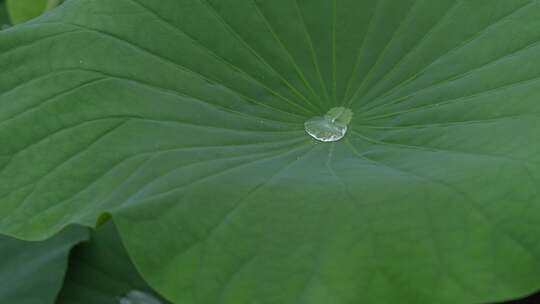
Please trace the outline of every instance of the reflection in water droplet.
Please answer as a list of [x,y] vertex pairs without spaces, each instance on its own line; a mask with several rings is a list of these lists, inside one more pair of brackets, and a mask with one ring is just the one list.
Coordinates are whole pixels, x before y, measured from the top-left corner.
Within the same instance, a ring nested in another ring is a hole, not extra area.
[[124,296],[119,300],[119,304],[162,304],[162,302],[153,296],[144,292],[136,290],[131,290]]
[[314,138],[320,141],[325,142],[332,142],[337,141],[344,137],[346,133],[347,129],[347,125],[339,125],[333,122],[325,117],[315,117],[305,122],[304,124],[306,132]]
[[325,116],[321,117],[317,116],[308,120],[304,123],[305,131],[311,136],[317,140],[324,142],[334,142],[340,140],[345,136],[348,129],[348,125],[352,118],[352,110],[342,107],[330,109]]

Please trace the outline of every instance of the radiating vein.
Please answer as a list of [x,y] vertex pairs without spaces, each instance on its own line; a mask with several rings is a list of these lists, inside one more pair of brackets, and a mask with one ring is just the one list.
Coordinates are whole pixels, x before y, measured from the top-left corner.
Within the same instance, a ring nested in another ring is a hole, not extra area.
[[[540,76],[529,79],[520,81],[477,93],[470,95],[463,96],[456,98],[437,102],[416,107],[412,107],[405,110],[394,112],[384,114],[375,116],[370,116],[368,113],[372,111],[367,111],[363,114],[366,115],[366,119],[363,119],[363,122],[367,122],[381,119],[388,118],[400,115],[413,113],[426,110],[439,108],[440,107],[450,105],[461,102],[471,102],[476,99],[476,98],[506,90],[508,90],[520,86],[525,86],[539,82]],[[476,100],[479,101],[486,101],[481,99]],[[398,105],[399,103],[394,104]]]
[[[211,79],[206,76],[183,65],[177,63],[169,59],[154,53],[149,50],[130,41],[107,32],[77,24],[67,23],[61,23],[66,24],[76,27],[83,28],[102,36],[112,39],[129,47],[137,50],[148,56],[150,56],[156,59],[181,70],[189,75],[202,79],[213,84],[219,84],[231,92],[255,103],[276,110],[278,109],[255,100],[254,99],[235,89],[225,85],[217,80]],[[245,72],[236,68],[240,72],[259,84],[264,88],[277,97],[281,99],[290,105],[307,114],[311,114],[312,111],[299,104],[288,99],[260,82]],[[294,113],[286,112],[288,114],[294,115]],[[279,109],[281,113],[286,111]],[[127,0],[131,2],[135,0]]]
[[[452,17],[452,13],[460,6],[457,4],[461,4],[463,0],[455,0],[451,7],[448,8],[442,17],[438,18],[436,23],[424,34],[420,41],[415,44],[415,46],[399,59],[399,61],[387,72],[385,74],[377,83],[382,83],[398,68],[403,64],[404,64],[405,60],[409,57],[422,46],[424,42],[429,40],[439,28],[443,26],[448,19]],[[369,96],[369,93],[373,91],[377,86],[375,85],[366,91],[365,96]],[[372,98],[376,99],[377,97]]]
[[356,98],[356,97],[362,90],[366,84],[373,72],[378,68],[381,63],[381,61],[385,56],[396,37],[396,35],[402,28],[405,23],[408,20],[410,13],[414,10],[415,6],[421,1],[417,0],[408,8],[406,15],[402,19],[398,26],[394,30],[391,37],[386,44],[383,50],[379,52],[374,64],[371,66],[363,80],[350,98],[348,102],[345,103],[349,108]]
[[365,34],[361,45],[358,51],[358,55],[354,62],[354,66],[351,74],[348,80],[347,79],[347,84],[345,88],[345,92],[343,95],[343,99],[341,103],[343,107],[348,101],[347,97],[348,97],[350,89],[354,79],[359,67],[362,62],[360,59],[367,45],[367,40],[371,34],[372,28],[380,7],[383,0],[378,0],[368,23],[368,27]]
[[[288,103],[294,107],[310,112],[301,105],[285,97],[266,85],[256,78],[244,70],[228,61],[224,58],[220,56],[212,50],[202,44],[192,36],[185,31],[175,26],[158,14],[146,6],[145,6],[136,0],[126,0],[135,5],[136,5],[156,18],[160,22],[168,28],[178,32],[189,39],[192,43],[200,49],[209,54],[213,57],[226,65],[230,68],[246,76],[277,97]],[[202,77],[212,83],[219,83],[209,79],[205,76],[199,73],[177,63],[171,61],[171,63],[181,67]],[[290,84],[276,71],[270,66],[271,70],[290,87]],[[227,87],[227,88],[232,90],[243,96],[243,94],[234,89]],[[256,56],[259,60],[263,60],[261,56]],[[299,92],[294,92],[296,93],[303,97]],[[267,65],[266,61],[262,62]],[[199,1],[205,2],[205,0],[201,0]],[[161,56],[157,56],[163,59]],[[253,52],[255,51],[249,49]],[[220,83],[221,85],[226,86]]]
[[[306,87],[312,92],[313,96],[319,97],[311,85],[306,79],[304,74],[298,65],[296,61],[288,49],[283,43],[268,20],[255,0],[251,0],[256,10],[258,15],[262,18],[266,26],[271,33],[273,37],[280,46],[282,50],[286,53],[290,61]],[[305,101],[316,110],[322,110],[319,106],[308,100]]]
[[315,50],[313,45],[313,41],[310,33],[309,33],[307,25],[305,19],[301,10],[298,4],[298,0],[293,0],[294,2],[295,8],[298,14],[301,21],[304,32],[310,48],[311,56],[317,72],[320,83],[320,85],[326,98],[330,98],[324,81],[322,75]]
[[434,185],[447,189],[448,192],[458,195],[462,198],[461,202],[466,203],[479,213],[478,214],[482,216],[491,227],[503,233],[512,240],[527,253],[531,254],[530,249],[522,243],[509,232],[496,223],[495,221],[473,197],[445,181],[437,179],[428,178],[411,171],[391,166],[379,161],[372,159],[360,154],[354,145],[347,140],[346,141],[354,153],[364,160],[378,164],[382,167],[399,174],[403,174],[428,183]]
[[[299,97],[306,102],[309,103],[309,99],[301,93],[283,76],[271,65],[257,52],[228,24],[214,7],[206,0],[198,0],[202,3],[205,4],[216,17],[219,22],[241,43],[254,55],[264,64],[277,74],[291,90],[293,92]],[[132,1],[137,1],[135,0],[129,0]]]
[[540,165],[540,162],[535,162],[531,160],[515,158],[507,155],[486,153],[487,152],[469,151],[465,151],[453,149],[447,149],[431,147],[416,145],[405,144],[385,141],[369,137],[355,130],[351,130],[352,133],[358,137],[363,140],[374,144],[418,151],[422,152],[441,153],[456,154],[460,154],[469,156],[477,158],[489,158],[511,162],[514,162],[522,164],[529,164]]
[[[470,38],[462,43],[455,46],[436,58],[425,66],[425,67],[407,79],[393,87],[386,90],[386,93],[379,96],[373,99],[373,101],[385,98],[392,95],[393,93],[402,88],[416,79],[420,75],[426,71],[436,63],[450,55],[468,46],[472,43],[476,41],[492,29],[497,26],[502,22],[508,19],[518,13],[522,11],[527,9],[532,4],[537,3],[533,1],[519,7],[514,10],[508,14],[500,18],[489,24]],[[386,103],[381,104],[385,105]]]

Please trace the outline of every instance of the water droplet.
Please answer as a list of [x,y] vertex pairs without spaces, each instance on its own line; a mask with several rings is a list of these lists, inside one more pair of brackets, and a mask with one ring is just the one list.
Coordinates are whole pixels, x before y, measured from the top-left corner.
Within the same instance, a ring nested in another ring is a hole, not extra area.
[[336,107],[329,110],[327,114],[321,117],[321,116],[314,117],[308,120],[304,123],[305,131],[316,140],[324,142],[334,142],[340,140],[345,136],[348,129],[348,125],[352,119],[353,113],[350,109],[343,107]]
[[162,302],[153,296],[144,292],[137,290],[131,290],[124,296],[119,300],[119,304],[162,304]]

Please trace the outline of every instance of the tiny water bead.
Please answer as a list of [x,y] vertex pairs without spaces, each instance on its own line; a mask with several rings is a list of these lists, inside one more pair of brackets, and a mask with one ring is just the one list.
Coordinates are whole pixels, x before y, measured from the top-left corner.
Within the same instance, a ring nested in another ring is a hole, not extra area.
[[119,300],[119,304],[162,304],[162,302],[153,296],[147,293],[137,290],[131,290]]
[[306,133],[315,139],[322,142],[334,142],[340,140],[345,136],[348,129],[348,124],[352,121],[353,113],[350,109],[343,107],[336,107],[331,109],[323,116],[317,116],[305,121],[304,126]]

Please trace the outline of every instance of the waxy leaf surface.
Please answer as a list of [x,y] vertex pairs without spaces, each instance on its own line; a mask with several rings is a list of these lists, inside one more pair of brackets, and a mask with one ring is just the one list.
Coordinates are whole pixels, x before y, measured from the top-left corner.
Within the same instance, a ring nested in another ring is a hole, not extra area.
[[[540,199],[538,191],[540,176],[540,1],[534,0],[332,0],[71,0],[41,18],[0,32],[0,232],[28,239],[45,239],[71,223],[93,226],[111,216],[129,253],[146,281],[167,298],[182,304],[481,303],[521,296],[540,287]],[[305,133],[304,122],[340,106],[354,112],[345,137],[333,143],[321,143]]]

